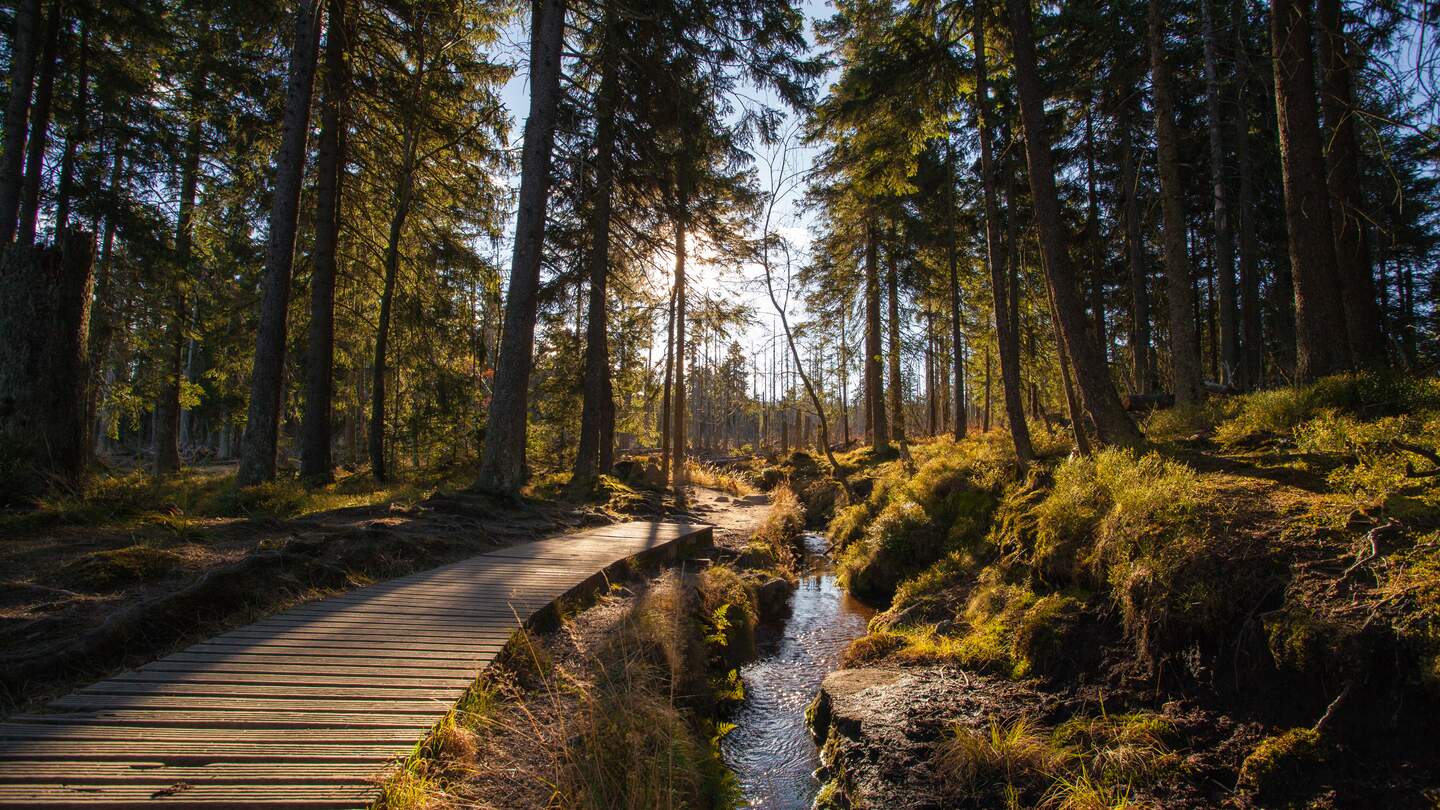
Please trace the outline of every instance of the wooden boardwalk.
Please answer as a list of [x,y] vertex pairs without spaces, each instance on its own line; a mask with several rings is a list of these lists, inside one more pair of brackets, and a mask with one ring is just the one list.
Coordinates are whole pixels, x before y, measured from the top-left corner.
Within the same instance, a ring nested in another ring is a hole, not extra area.
[[0,727],[0,807],[357,808],[371,804],[379,776],[418,742],[494,658],[522,621],[527,623],[561,597],[603,584],[606,574],[632,558],[667,556],[711,542],[709,526],[642,521],[596,528],[503,549],[294,608],[208,640],[55,701],[42,713],[18,716]]

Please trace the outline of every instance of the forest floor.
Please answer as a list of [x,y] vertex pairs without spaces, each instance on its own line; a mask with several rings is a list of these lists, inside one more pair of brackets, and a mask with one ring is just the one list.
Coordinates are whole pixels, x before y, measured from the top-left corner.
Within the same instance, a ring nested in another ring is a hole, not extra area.
[[30,709],[85,682],[146,662],[221,631],[292,605],[462,558],[497,547],[629,517],[600,505],[545,496],[506,502],[462,491],[469,476],[459,474],[380,487],[359,474],[317,491],[286,483],[237,492],[230,468],[206,468],[162,482],[139,474],[111,477],[90,499],[47,503],[39,510],[0,516],[0,716]]
[[1064,435],[1040,434],[1041,456],[1026,475],[1017,475],[1007,439],[994,435],[913,444],[914,466],[857,455],[854,485],[871,493],[865,502],[841,510],[830,527],[842,583],[887,607],[825,683],[814,713],[827,767],[826,807],[1080,807],[1253,808],[1434,807],[1440,800],[1440,754],[1430,721],[1440,697],[1440,481],[1425,463],[1440,443],[1440,386],[1337,378],[1311,388],[1268,392],[1213,406],[1207,413],[1159,412],[1145,423],[1150,449],[1070,456]]

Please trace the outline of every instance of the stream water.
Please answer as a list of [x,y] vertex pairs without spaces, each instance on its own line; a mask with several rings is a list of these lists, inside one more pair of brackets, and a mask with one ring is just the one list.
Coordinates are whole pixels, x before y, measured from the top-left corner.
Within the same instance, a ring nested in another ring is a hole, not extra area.
[[804,712],[824,677],[837,666],[841,654],[851,641],[863,634],[873,610],[854,599],[838,586],[829,559],[824,555],[825,539],[816,533],[804,534],[806,553],[801,581],[791,597],[789,614],[780,628],[762,628],[757,659],[742,668],[746,699],[732,720],[738,726],[722,740],[722,754],[741,782],[748,806],[768,810],[808,810],[821,784],[811,775],[821,762],[806,726]]

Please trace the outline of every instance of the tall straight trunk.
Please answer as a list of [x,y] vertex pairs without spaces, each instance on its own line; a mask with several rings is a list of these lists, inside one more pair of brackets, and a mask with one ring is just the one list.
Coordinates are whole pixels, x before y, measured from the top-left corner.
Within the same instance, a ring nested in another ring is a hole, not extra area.
[[[96,438],[94,446],[98,450],[102,434],[97,418],[104,372],[115,330],[115,316],[112,289],[114,285],[113,269],[111,259],[116,227],[115,218],[112,213],[106,216],[100,242],[100,252],[96,270],[95,294],[88,327],[88,350],[90,378],[86,393],[86,421],[88,434]],[[111,199],[119,199],[121,181],[124,171],[125,155],[128,141],[124,135],[119,135],[115,142],[108,187]]]
[[1241,321],[1241,383],[1246,388],[1257,388],[1263,380],[1263,339],[1260,306],[1260,288],[1253,204],[1253,183],[1250,172],[1250,146],[1249,127],[1250,113],[1248,85],[1250,66],[1248,47],[1245,36],[1248,21],[1243,0],[1236,0],[1234,18],[1236,31],[1235,76],[1237,103],[1236,119],[1237,127],[1235,146],[1236,168],[1239,179],[1237,204]]
[[1131,127],[1132,101],[1128,98],[1120,99],[1117,125],[1120,136],[1120,194],[1124,224],[1125,254],[1130,277],[1131,321],[1129,338],[1132,355],[1132,370],[1136,392],[1147,395],[1152,390],[1153,370],[1151,362],[1151,309],[1148,286],[1149,273],[1145,260],[1139,199],[1139,183],[1136,165],[1133,131]]
[[590,245],[589,262],[589,292],[580,433],[571,486],[588,491],[599,474],[608,472],[613,446],[606,438],[604,426],[607,411],[613,415],[614,404],[611,396],[607,314],[607,289],[613,182],[613,159],[616,142],[615,119],[616,95],[614,13],[608,5],[604,21],[605,39],[599,55],[601,77],[596,99],[597,116],[594,164],[595,184],[589,214]]
[[949,224],[947,236],[947,262],[949,273],[951,316],[951,337],[954,360],[953,365],[954,388],[951,401],[953,408],[953,435],[957,440],[964,438],[968,431],[967,415],[965,407],[965,372],[963,356],[963,331],[960,287],[958,269],[957,230],[957,214],[955,210],[954,187],[958,179],[956,169],[956,149],[947,141],[949,156],[947,178],[947,199],[949,207]]
[[377,481],[388,481],[390,474],[385,446],[386,379],[390,319],[400,259],[400,246],[413,195],[417,135],[411,131],[407,135],[405,152],[396,197],[397,203],[391,219],[384,256],[383,284],[375,344],[371,388],[371,409],[369,433],[369,455],[373,474]]
[[1092,421],[1101,443],[1133,446],[1140,443],[1140,434],[1122,406],[1097,346],[1087,336],[1085,312],[1069,262],[1064,227],[1055,185],[1053,159],[1044,117],[1044,98],[1039,77],[1034,44],[1029,0],[1007,0],[1011,28],[1016,80],[1025,135],[1025,144],[1035,216],[1045,271],[1054,300],[1056,312],[1083,406]]
[[300,191],[304,175],[311,104],[320,29],[320,8],[316,0],[299,0],[281,138],[276,158],[266,260],[263,276],[250,400],[236,481],[242,486],[254,485],[275,478],[279,425],[284,389],[285,344]]
[[[985,14],[976,14],[974,38],[976,79],[977,123],[981,153],[981,179],[984,204],[987,266],[990,274],[997,348],[1000,361],[1002,393],[1008,424],[1018,459],[1023,465],[1033,458],[1034,454],[1023,409],[1020,372],[1019,338],[1012,316],[1012,300],[1018,297],[1018,289],[1012,293],[1005,265],[1001,258],[1001,226],[996,195],[993,151],[990,126],[991,109],[989,101],[984,22]],[[987,396],[986,429],[989,425],[989,365],[987,359]],[[1013,219],[1015,215],[1013,207],[1008,214]]]
[[192,272],[193,219],[203,145],[198,98],[207,79],[203,74],[195,76],[190,95],[192,107],[185,148],[175,239],[175,262],[168,285],[165,312],[165,329],[160,342],[160,365],[161,379],[155,407],[155,471],[158,476],[177,472],[181,465],[179,438],[183,369],[184,327],[186,314],[185,291]]
[[982,432],[988,433],[991,427],[992,381],[992,373],[991,352],[988,343],[985,350],[984,397],[982,417]]
[[846,323],[848,319],[848,301],[842,308],[840,314],[840,343],[837,361],[840,391],[840,412],[843,446],[848,448],[851,441],[849,411],[848,364],[847,360],[848,344],[846,333]]
[[37,230],[40,204],[40,190],[54,91],[55,76],[58,69],[59,42],[64,18],[63,10],[58,0],[52,6],[46,22],[44,43],[38,67],[40,71],[35,93],[34,105],[30,117],[30,130],[26,145],[25,175],[21,188],[17,242],[28,245],[34,243]]
[[1337,266],[1322,143],[1316,106],[1315,67],[1311,43],[1311,0],[1273,0],[1271,16],[1272,49],[1287,228],[1295,302],[1296,334],[1296,383],[1304,384],[1351,367],[1351,359]]
[[1098,198],[1095,179],[1095,150],[1093,128],[1093,97],[1087,97],[1085,108],[1085,137],[1087,205],[1086,244],[1090,269],[1090,295],[1095,339],[1102,356],[1108,360],[1109,346],[1105,308],[1105,288],[1104,257],[1102,245]]
[[659,422],[661,442],[661,478],[665,481],[669,480],[671,429],[672,411],[671,413],[672,380],[674,361],[674,327],[676,304],[676,291],[672,285],[669,301],[666,328],[665,367],[663,380],[662,399]]
[[19,209],[29,112],[33,87],[36,50],[40,43],[39,34],[41,23],[40,0],[19,0],[15,9],[15,30],[11,45],[10,95],[6,108],[3,155],[0,155],[0,247],[14,240]]
[[900,319],[898,273],[897,262],[893,255],[888,255],[886,283],[888,326],[888,402],[890,411],[891,435],[902,447],[906,442],[903,381],[901,365],[902,333]]
[[679,184],[675,225],[675,260],[674,277],[675,299],[675,356],[674,411],[672,428],[673,458],[671,472],[671,482],[677,502],[684,503],[687,476],[685,467],[686,451],[686,399],[685,362],[687,345],[686,334],[686,284],[685,277],[687,222],[689,201],[687,189],[683,180]]
[[540,281],[541,249],[543,242],[557,107],[560,94],[560,74],[566,0],[532,0],[532,36],[530,58],[531,95],[522,151],[520,201],[500,351],[498,355],[480,470],[474,487],[482,491],[511,495],[518,491],[528,477],[526,462],[526,436],[529,381],[533,364],[533,347]]
[[317,163],[317,181],[309,330],[305,368],[305,396],[301,432],[301,476],[308,484],[321,485],[333,482],[332,440],[335,290],[342,179],[344,175],[344,131],[349,80],[346,58],[346,25],[344,15],[344,0],[329,0],[329,24],[327,32],[325,74]]
[[1177,406],[1197,405],[1202,399],[1202,378],[1195,315],[1195,296],[1193,284],[1193,270],[1186,241],[1186,222],[1180,166],[1178,135],[1175,122],[1175,106],[1172,94],[1170,68],[1166,59],[1161,6],[1162,0],[1149,0],[1148,33],[1156,126],[1157,158],[1162,207],[1169,341],[1171,360],[1171,383]]
[[1212,181],[1214,236],[1214,263],[1217,282],[1218,334],[1217,347],[1219,374],[1218,383],[1231,386],[1239,366],[1238,312],[1236,296],[1235,275],[1228,193],[1225,177],[1225,138],[1219,74],[1218,38],[1213,0],[1200,0],[1204,32],[1203,42],[1208,121],[1208,134]]
[[88,139],[89,96],[89,27],[82,22],[79,49],[73,122],[70,130],[67,134],[58,184],[55,222],[56,242],[63,241],[64,232],[68,229],[74,191],[75,159],[79,146]]
[[1353,361],[1360,367],[1382,368],[1387,365],[1385,343],[1365,230],[1366,215],[1359,164],[1360,154],[1356,138],[1353,81],[1354,66],[1359,57],[1345,31],[1340,0],[1318,0],[1319,39],[1322,73],[1321,105],[1325,123],[1326,163],[1338,277],[1343,295],[1347,336]]
[[[1062,385],[1074,443],[1075,451],[1084,457],[1090,455],[1092,450],[1086,430],[1084,414],[1076,392],[1066,351],[1058,351]],[[1055,338],[1058,346],[1063,345],[1063,337],[1060,331],[1053,292],[1049,292],[1048,296],[1052,321],[1055,328]]]
[[885,408],[883,377],[882,321],[880,284],[878,264],[878,237],[872,214],[867,222],[864,267],[866,323],[865,344],[866,348],[865,375],[867,402],[867,415],[872,448],[877,451],[890,448],[890,441]]
[[937,413],[937,391],[938,385],[935,372],[936,338],[934,331],[934,317],[933,312],[926,311],[926,320],[925,371],[926,404],[927,412],[927,435],[935,436],[938,430]]

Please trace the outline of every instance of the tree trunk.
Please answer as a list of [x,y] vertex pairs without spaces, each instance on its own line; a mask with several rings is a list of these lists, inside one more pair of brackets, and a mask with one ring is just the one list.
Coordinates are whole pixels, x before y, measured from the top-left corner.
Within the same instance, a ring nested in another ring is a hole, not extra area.
[[[115,217],[112,211],[106,216],[101,239],[94,302],[91,308],[88,329],[88,350],[90,378],[86,393],[86,416],[87,434],[95,438],[94,448],[98,449],[103,435],[97,419],[105,367],[115,329],[115,319],[112,289],[114,283],[111,257],[116,228]],[[111,199],[119,200],[121,179],[123,174],[127,141],[122,134],[115,142],[108,188]]]
[[19,506],[42,494],[53,484],[77,493],[83,485],[89,440],[86,418],[87,350],[94,261],[93,235],[75,231],[59,246],[40,248],[23,245],[0,247],[0,344],[8,349],[0,355],[0,456],[6,460],[0,475],[0,503]]
[[67,136],[62,159],[61,174],[58,182],[55,224],[56,242],[63,242],[64,231],[68,230],[74,189],[75,161],[78,147],[88,139],[89,93],[89,28],[82,21],[78,61],[76,69],[78,75],[74,104],[73,123]]
[[872,214],[866,224],[866,238],[864,267],[866,323],[865,343],[866,347],[865,374],[867,405],[867,416],[872,448],[877,452],[889,449],[890,442],[886,416],[883,383],[883,351],[881,343],[882,323],[878,261],[878,238]]
[[1063,223],[1054,178],[1053,158],[1044,118],[1044,101],[1035,54],[1029,0],[1007,0],[1011,28],[1017,89],[1020,97],[1021,116],[1026,134],[1025,143],[1036,223],[1047,276],[1061,329],[1084,407],[1093,422],[1101,443],[1135,446],[1142,440],[1138,430],[1125,412],[1108,374],[1103,358],[1093,341],[1087,339],[1085,312],[1069,262]]
[[315,223],[309,330],[305,368],[305,398],[301,432],[301,477],[309,485],[323,485],[333,481],[332,440],[335,290],[342,179],[344,175],[344,133],[349,80],[346,58],[346,26],[343,0],[329,0],[329,23],[327,31],[325,77],[318,151]]
[[1366,215],[1359,161],[1360,155],[1356,139],[1353,82],[1354,65],[1360,58],[1345,32],[1340,0],[1318,0],[1320,51],[1323,69],[1321,103],[1325,122],[1326,162],[1337,268],[1343,298],[1347,335],[1353,361],[1359,366],[1375,369],[1387,366],[1385,343],[1365,231]]
[[1245,33],[1248,23],[1244,2],[1235,2],[1236,50],[1235,79],[1237,90],[1236,168],[1239,179],[1237,205],[1241,319],[1241,383],[1247,389],[1260,386],[1263,381],[1263,338],[1260,308],[1260,290],[1253,206],[1253,183],[1250,173],[1249,146],[1249,124],[1250,114],[1248,84],[1250,65]]
[[6,110],[3,155],[0,155],[0,247],[14,240],[19,208],[29,111],[33,86],[36,48],[39,44],[40,0],[20,0],[16,4],[14,37],[11,42],[11,73],[10,94]]
[[947,263],[949,271],[952,349],[954,357],[953,367],[954,387],[951,402],[953,409],[953,433],[955,440],[963,439],[968,432],[967,415],[965,405],[965,371],[962,350],[964,337],[962,320],[961,297],[958,268],[957,233],[957,214],[955,210],[954,189],[957,180],[955,147],[946,139],[949,152],[949,168],[947,180],[947,199],[949,203],[949,222],[947,244]]
[[1128,98],[1119,99],[1118,127],[1120,143],[1120,196],[1124,221],[1126,262],[1130,272],[1131,316],[1130,340],[1135,390],[1140,394],[1148,394],[1152,389],[1150,302],[1148,287],[1148,272],[1144,252],[1139,198],[1139,184],[1131,122],[1132,101]]
[[903,447],[907,441],[905,428],[904,393],[901,364],[902,336],[899,309],[899,291],[897,262],[892,253],[888,258],[886,275],[888,327],[888,400],[890,412],[891,433],[896,442]]
[[[1074,387],[1067,355],[1065,351],[1058,352],[1062,386],[1065,398],[1075,450],[1079,455],[1086,456],[1091,454],[1092,450],[1085,427],[1085,417]],[[1056,316],[1053,292],[1048,295],[1052,320],[1055,327],[1056,347],[1063,346],[1063,337],[1060,331],[1058,317]]]
[[1149,0],[1149,44],[1156,125],[1157,157],[1162,206],[1169,341],[1171,360],[1171,382],[1177,405],[1188,406],[1200,403],[1203,397],[1199,347],[1195,318],[1195,297],[1189,253],[1186,242],[1186,225],[1174,102],[1172,97],[1170,69],[1166,60],[1161,5],[1162,0]]
[[1314,58],[1311,46],[1311,0],[1273,0],[1271,16],[1272,49],[1287,228],[1295,302],[1296,332],[1296,382],[1302,385],[1349,368],[1351,362],[1337,267],[1323,152],[1316,106]]
[[1085,108],[1085,136],[1087,207],[1086,242],[1090,267],[1090,296],[1095,340],[1101,354],[1108,362],[1109,353],[1104,292],[1105,272],[1098,199],[1095,180],[1095,151],[1093,129],[1093,96],[1087,98]]
[[[385,428],[386,392],[385,376],[387,371],[388,333],[400,258],[400,246],[413,195],[417,133],[407,131],[404,157],[396,196],[397,204],[390,223],[384,259],[384,272],[373,364],[371,390],[371,414],[369,432],[369,454],[373,475],[380,483],[389,480],[390,475],[384,441],[386,434]],[[407,121],[407,129],[416,123]],[[417,76],[422,68],[417,67]]]
[[21,189],[17,241],[24,245],[34,244],[37,231],[40,203],[40,189],[47,146],[55,77],[58,67],[59,40],[64,16],[59,1],[53,3],[46,22],[45,38],[39,66],[40,71],[30,118],[30,130],[26,145],[25,174]]
[[164,475],[178,471],[181,465],[179,439],[185,315],[185,291],[192,273],[193,221],[203,144],[198,97],[206,81],[204,74],[196,76],[190,95],[192,108],[181,175],[181,188],[175,238],[175,265],[172,269],[164,306],[165,330],[160,342],[159,368],[161,375],[155,410],[155,474]]
[[984,397],[982,421],[982,432],[988,433],[991,428],[992,381],[992,365],[990,348],[987,343],[985,353]]
[[603,23],[605,40],[599,54],[601,78],[595,102],[597,115],[594,164],[595,186],[590,211],[589,296],[582,390],[583,394],[579,442],[571,485],[578,491],[588,492],[599,474],[608,472],[613,447],[606,447],[604,424],[607,409],[613,416],[613,401],[611,397],[607,313],[607,289],[613,182],[613,161],[616,142],[615,119],[616,96],[614,12],[608,5]]
[[687,343],[686,336],[686,284],[685,280],[686,238],[689,198],[688,191],[682,178],[677,191],[677,210],[675,218],[675,260],[674,277],[675,299],[675,378],[673,396],[672,452],[671,483],[677,503],[684,504],[687,476],[685,466],[686,452],[686,397],[685,364]]
[[[1011,316],[1012,291],[1001,256],[1001,241],[999,211],[996,196],[993,151],[990,128],[990,110],[984,29],[984,13],[977,14],[974,41],[976,78],[977,124],[981,153],[981,179],[984,203],[986,247],[986,258],[990,275],[997,348],[1001,367],[1002,393],[1008,424],[1018,459],[1023,466],[1032,459],[1034,454],[1023,409],[1020,374],[1019,339]],[[989,367],[987,359],[987,402],[986,429],[989,422]],[[1016,214],[1012,208],[1008,213],[1013,218]],[[1018,297],[1018,289],[1013,294]]]
[[526,463],[526,436],[529,380],[533,364],[533,347],[540,281],[541,248],[543,243],[556,115],[560,93],[560,77],[566,0],[532,0],[532,37],[530,57],[531,94],[522,152],[520,200],[500,351],[498,355],[480,470],[475,486],[478,490],[512,496],[529,478]]
[[280,143],[276,157],[266,262],[261,284],[261,297],[248,416],[244,431],[237,480],[241,486],[250,486],[275,478],[279,425],[284,389],[285,342],[300,192],[304,174],[312,95],[320,29],[320,11],[316,0],[300,0],[290,63],[286,103]]
[[1215,273],[1217,281],[1219,383],[1231,386],[1239,369],[1238,314],[1236,296],[1234,261],[1227,188],[1225,180],[1225,156],[1223,118],[1220,94],[1218,40],[1213,0],[1200,0],[1204,31],[1203,43],[1208,119],[1208,133],[1213,195],[1214,245]]
[[664,372],[662,401],[659,422],[661,442],[661,477],[663,481],[669,481],[671,429],[672,413],[671,409],[672,389],[672,380],[674,365],[674,327],[676,307],[676,291],[672,285],[669,301],[666,328],[665,368]]

